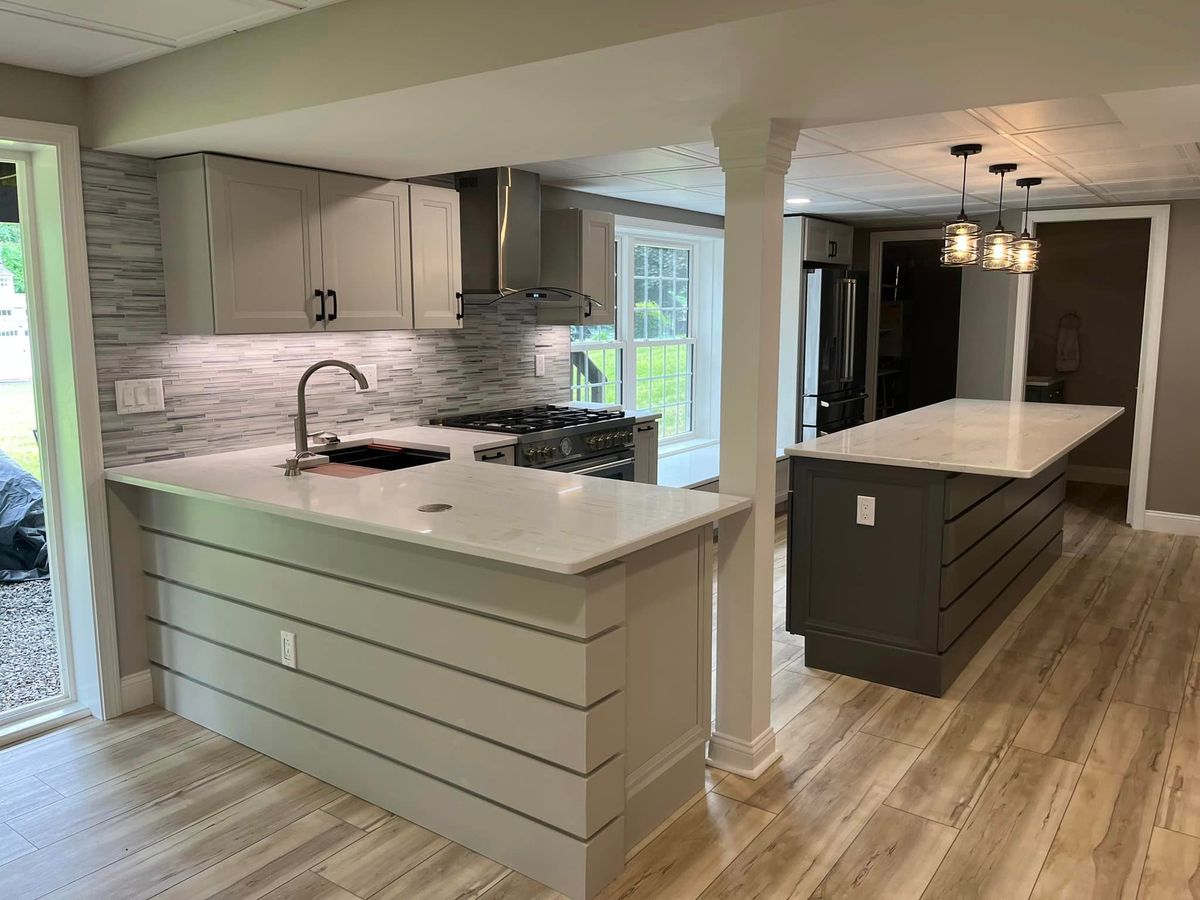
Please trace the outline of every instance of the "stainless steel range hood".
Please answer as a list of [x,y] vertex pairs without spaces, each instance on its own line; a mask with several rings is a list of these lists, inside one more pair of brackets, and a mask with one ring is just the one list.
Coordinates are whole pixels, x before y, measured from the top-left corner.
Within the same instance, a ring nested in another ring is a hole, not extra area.
[[511,291],[522,291],[539,286],[541,262],[541,199],[540,174],[508,167],[456,173],[455,180],[460,200],[463,294],[496,296]]

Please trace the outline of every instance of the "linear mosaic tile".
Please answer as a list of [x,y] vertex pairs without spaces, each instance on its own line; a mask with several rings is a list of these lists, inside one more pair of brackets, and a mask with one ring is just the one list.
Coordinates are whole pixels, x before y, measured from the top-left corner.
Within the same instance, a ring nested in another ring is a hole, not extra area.
[[[345,433],[394,424],[417,424],[442,414],[536,403],[569,401],[569,333],[565,327],[537,327],[533,307],[517,302],[489,307],[468,307],[462,331],[216,337],[167,335],[166,304],[154,160],[87,150],[82,156],[84,201],[105,465],[114,466],[285,442],[291,438],[297,380],[308,364],[328,356],[378,366],[378,391],[357,395],[350,380],[342,373],[319,373],[310,382],[307,394],[311,429]],[[117,379],[163,377],[166,411],[117,416],[113,385]],[[534,377],[534,354],[546,354],[546,376]]]

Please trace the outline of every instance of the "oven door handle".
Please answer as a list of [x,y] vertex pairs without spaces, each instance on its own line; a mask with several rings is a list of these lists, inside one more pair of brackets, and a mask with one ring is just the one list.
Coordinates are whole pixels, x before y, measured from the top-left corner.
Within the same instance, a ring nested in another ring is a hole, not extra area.
[[592,475],[610,469],[626,466],[632,463],[634,459],[632,455],[623,455],[619,457],[608,457],[596,464],[585,468],[568,470],[565,474],[584,475]]

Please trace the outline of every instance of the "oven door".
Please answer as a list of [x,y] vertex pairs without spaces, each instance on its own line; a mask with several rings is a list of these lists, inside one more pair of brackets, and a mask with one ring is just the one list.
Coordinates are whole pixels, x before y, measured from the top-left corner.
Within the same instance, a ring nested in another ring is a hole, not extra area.
[[634,482],[634,453],[631,449],[603,457],[577,461],[560,467],[555,467],[553,471]]

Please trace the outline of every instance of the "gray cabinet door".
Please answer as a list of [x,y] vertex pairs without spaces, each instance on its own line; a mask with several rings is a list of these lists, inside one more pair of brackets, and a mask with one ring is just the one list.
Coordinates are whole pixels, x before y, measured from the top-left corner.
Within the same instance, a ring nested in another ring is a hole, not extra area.
[[635,468],[634,481],[644,483],[657,484],[658,470],[658,441],[659,421],[654,421],[639,423],[634,426],[635,450]]
[[593,305],[589,314],[585,308],[582,324],[593,325],[612,325],[616,323],[616,251],[615,218],[611,213],[588,211],[581,212],[580,231],[580,280],[579,291],[599,301],[599,306]]
[[542,218],[542,287],[569,289],[591,297],[597,302],[589,305],[579,297],[564,300],[553,299],[538,306],[538,322],[542,324],[614,325],[617,317],[617,297],[615,216],[611,213],[572,208],[544,212]]
[[318,174],[315,170],[210,155],[206,160],[212,264],[214,328],[216,334],[305,332],[324,329],[316,292],[322,288],[322,258]]
[[410,193],[414,326],[418,329],[453,329],[462,327],[462,284],[459,200],[458,193],[453,190],[422,185],[410,185]]
[[413,325],[411,250],[409,231],[409,184],[321,171],[320,186],[323,280],[327,303],[327,331],[350,331],[412,329]]

